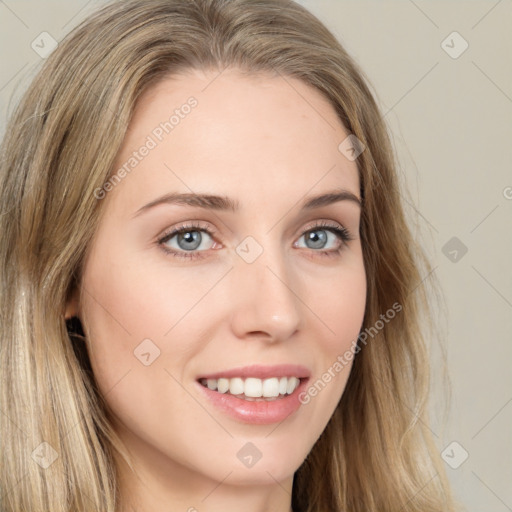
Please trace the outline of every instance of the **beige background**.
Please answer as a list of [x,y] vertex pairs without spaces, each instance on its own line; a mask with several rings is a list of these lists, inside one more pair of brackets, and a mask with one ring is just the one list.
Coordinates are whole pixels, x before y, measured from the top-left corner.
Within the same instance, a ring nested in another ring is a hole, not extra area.
[[[449,475],[458,498],[469,512],[504,512],[512,509],[512,376],[512,283],[510,265],[512,258],[512,1],[390,1],[300,0],[325,22],[361,65],[374,88],[390,128],[400,163],[400,172],[415,204],[407,204],[407,211],[433,261],[435,276],[443,287],[446,305],[437,320],[444,333],[453,394],[447,421],[442,421],[441,409],[442,388],[436,385],[433,403],[434,423],[432,427],[440,453],[444,451]],[[58,40],[101,2],[81,0],[53,1],[27,1],[5,0],[0,1],[0,136],[5,131],[5,119],[42,60],[30,45],[43,31]],[[455,54],[463,48],[464,40],[470,45],[458,58],[452,58],[442,47]],[[453,237],[457,237],[459,246],[444,246]],[[461,243],[468,249],[462,257]]]

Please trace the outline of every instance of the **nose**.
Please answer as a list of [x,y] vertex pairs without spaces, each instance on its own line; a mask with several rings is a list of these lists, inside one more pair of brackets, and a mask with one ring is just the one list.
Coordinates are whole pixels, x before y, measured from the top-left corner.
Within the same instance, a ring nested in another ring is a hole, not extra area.
[[292,270],[286,263],[282,254],[277,251],[272,252],[267,249],[254,262],[248,263],[241,258],[237,259],[231,276],[233,302],[231,319],[233,332],[240,338],[255,337],[264,338],[272,342],[285,340],[292,336],[300,326],[302,302],[299,293],[292,285],[292,280],[297,288],[297,280],[293,279]]

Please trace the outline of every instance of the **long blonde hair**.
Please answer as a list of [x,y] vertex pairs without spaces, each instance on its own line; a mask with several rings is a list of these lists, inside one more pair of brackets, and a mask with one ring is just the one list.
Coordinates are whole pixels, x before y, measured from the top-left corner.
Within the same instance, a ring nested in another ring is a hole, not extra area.
[[80,282],[84,254],[97,228],[103,203],[95,198],[95,191],[108,180],[139,95],[154,83],[185,68],[220,69],[230,66],[251,72],[268,71],[298,78],[316,88],[329,100],[347,130],[367,147],[357,160],[363,205],[360,231],[368,286],[363,329],[370,329],[392,305],[398,303],[402,309],[357,352],[344,394],[327,427],[294,477],[292,504],[295,512],[396,512],[400,510],[428,512],[453,511],[452,499],[440,458],[428,427],[427,396],[429,386],[428,353],[420,317],[427,307],[422,281],[431,268],[411,234],[402,207],[395,162],[385,124],[361,70],[325,26],[304,8],[290,0],[128,0],[103,7],[70,33],[46,61],[9,121],[1,150],[0,177],[0,315],[1,343],[0,448],[3,460],[0,470],[1,512],[117,511],[119,498],[113,453],[124,450],[109,422],[104,399],[99,395],[87,357],[64,321],[66,302]]

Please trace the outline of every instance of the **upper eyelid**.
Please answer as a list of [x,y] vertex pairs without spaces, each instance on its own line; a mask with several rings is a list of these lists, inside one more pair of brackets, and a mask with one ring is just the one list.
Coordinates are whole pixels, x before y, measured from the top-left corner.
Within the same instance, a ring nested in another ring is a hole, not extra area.
[[[212,234],[218,233],[218,230],[207,225],[203,226],[201,225],[191,224],[184,222],[176,226],[168,229],[164,230],[162,234],[158,236],[158,240],[160,240],[177,233],[178,232],[186,230],[194,231],[194,230],[210,232],[208,233],[214,235]],[[192,222],[198,222],[197,220]]]
[[[220,232],[209,224],[201,225],[201,221],[194,221],[186,222],[186,221],[177,226],[164,231],[157,239],[158,242],[163,242],[166,238],[170,239],[177,235],[181,231],[189,230],[192,231],[196,230],[207,232],[210,237]],[[313,229],[321,229],[337,228],[341,230],[345,230],[352,241],[356,235],[343,224],[337,221],[333,221],[322,219],[323,220],[310,221],[302,230],[300,236],[303,236],[307,232]]]

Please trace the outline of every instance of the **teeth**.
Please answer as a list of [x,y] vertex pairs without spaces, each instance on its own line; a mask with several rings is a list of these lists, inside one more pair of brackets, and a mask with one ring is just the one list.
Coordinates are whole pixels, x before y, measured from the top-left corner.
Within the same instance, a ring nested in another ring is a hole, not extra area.
[[298,382],[295,382],[294,377],[290,378],[292,379],[288,379],[287,386],[287,394],[291,394],[296,388],[298,386]]
[[229,381],[229,387],[227,391],[231,394],[236,395],[240,394],[244,394],[244,381],[240,378],[234,378],[230,379],[225,379]]
[[246,378],[244,385],[244,394],[248,397],[257,398],[262,396],[263,383],[261,379],[253,378]]
[[270,378],[263,381],[262,386],[262,396],[267,397],[277,397],[279,394],[279,378]]
[[226,393],[228,390],[229,392],[230,383],[229,379],[224,378],[220,378],[217,382],[217,391],[221,393]]
[[283,395],[287,393],[287,386],[288,380],[286,377],[282,377],[279,382],[279,394],[283,394]]
[[281,395],[292,394],[301,382],[297,377],[287,377],[262,379],[254,378],[248,378],[244,380],[237,377],[238,378],[201,379],[200,383],[212,390],[215,390],[221,393],[228,393],[234,395],[242,395],[242,398],[252,399],[259,398],[264,398],[275,399]]

